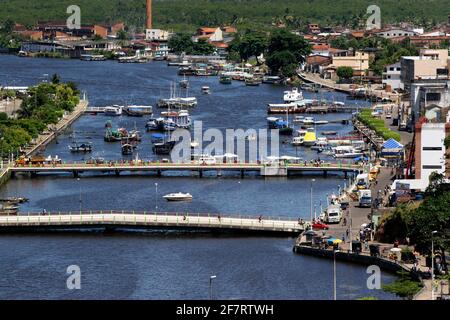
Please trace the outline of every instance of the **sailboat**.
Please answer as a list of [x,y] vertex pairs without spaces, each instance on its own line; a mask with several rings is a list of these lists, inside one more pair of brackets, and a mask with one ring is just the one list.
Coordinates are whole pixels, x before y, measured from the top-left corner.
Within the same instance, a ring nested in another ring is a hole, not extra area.
[[293,128],[289,126],[289,120],[288,109],[286,109],[286,122],[283,124],[282,125],[280,129],[279,127],[279,133],[282,135],[292,135],[293,131]]
[[189,87],[189,83],[188,78],[187,80],[185,73],[183,77],[183,78],[180,82],[180,84],[179,82],[181,88],[183,88],[187,89]]

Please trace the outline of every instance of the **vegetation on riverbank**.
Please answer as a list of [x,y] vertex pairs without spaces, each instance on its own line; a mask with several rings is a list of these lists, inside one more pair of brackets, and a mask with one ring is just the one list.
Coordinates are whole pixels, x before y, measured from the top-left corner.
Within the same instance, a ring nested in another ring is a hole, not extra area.
[[379,136],[383,137],[383,139],[387,140],[391,138],[397,141],[401,142],[401,137],[399,133],[392,130],[386,127],[384,120],[376,118],[372,115],[372,109],[363,109],[357,116],[358,120],[360,121],[371,129],[375,131]]
[[[352,28],[362,27],[368,16],[366,12],[368,6],[374,3],[367,0],[336,0],[331,4],[326,0],[248,0],[244,1],[236,0],[208,1],[204,0],[153,0],[154,24],[156,28],[168,28],[177,31],[193,31],[199,26],[210,26],[226,24],[234,24],[240,27],[252,27],[253,29],[278,24],[283,24],[290,28],[304,30],[309,23],[319,23],[326,26],[335,25],[343,25]],[[98,0],[78,0],[77,5],[81,7],[82,24],[101,23],[108,23],[120,20],[141,32],[145,24],[145,0],[112,0],[108,1]],[[421,1],[399,0],[395,1],[385,0],[378,0],[376,4],[381,8],[383,23],[389,23],[401,21],[408,21],[431,28],[439,22],[445,22],[447,17],[448,0],[425,0]],[[67,19],[66,8],[74,2],[70,0],[46,0],[45,2],[29,0],[3,0],[0,9],[0,21],[9,18],[22,24],[31,25],[38,21]]]
[[383,290],[394,294],[405,299],[412,300],[417,293],[421,290],[423,286],[420,281],[411,278],[409,274],[403,271],[399,271],[398,274],[400,278],[390,284],[386,284],[382,286]]
[[21,108],[18,112],[17,118],[8,118],[5,113],[0,113],[0,152],[1,156],[6,156],[9,154],[17,154],[23,146],[27,144],[40,133],[44,131],[49,125],[56,124],[65,112],[72,112],[79,102],[79,91],[74,83],[59,83],[59,77],[54,74],[52,83],[42,83],[37,86],[29,88],[28,94],[23,99]]
[[[383,218],[377,235],[378,241],[391,243],[396,240],[406,242],[406,238],[409,238],[410,244],[413,244],[418,252],[425,254],[431,254],[431,238],[433,237],[435,250],[442,252],[442,257],[445,251],[450,251],[450,242],[447,233],[450,228],[450,185],[444,182],[444,176],[440,174],[434,173],[430,176],[430,184],[425,193],[425,198],[423,202],[397,206],[392,212]],[[432,231],[438,231],[433,236]],[[444,258],[444,265],[447,263]]]
[[198,42],[194,42],[189,34],[185,33],[179,33],[171,37],[168,44],[171,49],[173,53],[179,54],[183,52],[189,55],[193,54],[194,55],[208,55],[213,53],[215,49],[214,46],[209,43],[203,39],[199,39]]

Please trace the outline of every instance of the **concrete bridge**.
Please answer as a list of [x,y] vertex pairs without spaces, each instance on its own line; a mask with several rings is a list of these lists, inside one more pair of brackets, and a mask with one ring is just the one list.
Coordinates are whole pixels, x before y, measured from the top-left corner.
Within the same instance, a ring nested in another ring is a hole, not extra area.
[[118,175],[122,172],[131,172],[138,173],[153,172],[160,176],[166,171],[179,171],[198,172],[201,178],[204,171],[215,171],[220,175],[223,171],[239,172],[243,178],[246,172],[256,172],[263,176],[286,176],[297,173],[306,172],[312,172],[326,175],[330,172],[343,173],[346,177],[348,173],[356,174],[364,171],[365,167],[358,165],[341,163],[307,164],[302,163],[278,165],[273,165],[253,163],[232,163],[210,164],[182,163],[163,163],[139,161],[128,161],[124,162],[112,162],[103,164],[73,163],[37,165],[18,165],[9,167],[9,171],[13,174],[18,173],[29,173],[33,175],[50,173],[55,174],[67,173],[72,174],[76,177],[81,173],[85,172],[106,173],[112,173]]
[[276,235],[298,235],[304,230],[306,225],[301,225],[297,219],[291,218],[274,218],[262,217],[261,221],[259,217],[241,216],[231,216],[219,214],[166,213],[162,212],[90,211],[82,212],[56,212],[43,214],[39,213],[21,213],[16,216],[0,216],[0,232],[33,232],[58,230],[103,229],[111,230],[118,229],[160,229],[190,231],[258,233]]

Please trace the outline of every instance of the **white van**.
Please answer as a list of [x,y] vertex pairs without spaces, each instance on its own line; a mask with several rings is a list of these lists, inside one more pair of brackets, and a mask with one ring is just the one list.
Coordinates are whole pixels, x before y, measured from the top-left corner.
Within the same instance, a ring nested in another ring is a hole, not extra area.
[[325,222],[328,223],[340,223],[340,222],[342,218],[342,212],[340,204],[334,204],[332,205],[331,205],[327,208],[325,216]]

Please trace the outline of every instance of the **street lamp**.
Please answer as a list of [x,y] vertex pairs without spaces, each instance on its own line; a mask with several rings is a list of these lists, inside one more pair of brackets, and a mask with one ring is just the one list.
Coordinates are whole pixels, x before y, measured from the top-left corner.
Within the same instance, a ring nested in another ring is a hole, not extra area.
[[433,235],[437,233],[437,231],[432,231],[431,234],[431,281],[432,279],[431,288],[431,300],[434,300],[434,240]]
[[155,183],[155,211],[159,210],[158,209],[158,183]]
[[334,263],[333,270],[334,290],[334,300],[337,300],[336,287],[336,253],[340,252],[339,250],[335,250],[333,251]]
[[210,300],[213,300],[213,286],[212,288],[213,279],[217,278],[216,277],[216,275],[214,275],[210,276],[209,286],[210,288]]
[[313,182],[315,182],[315,179],[311,179],[310,197],[310,208],[311,224],[311,228],[312,230],[313,220]]

